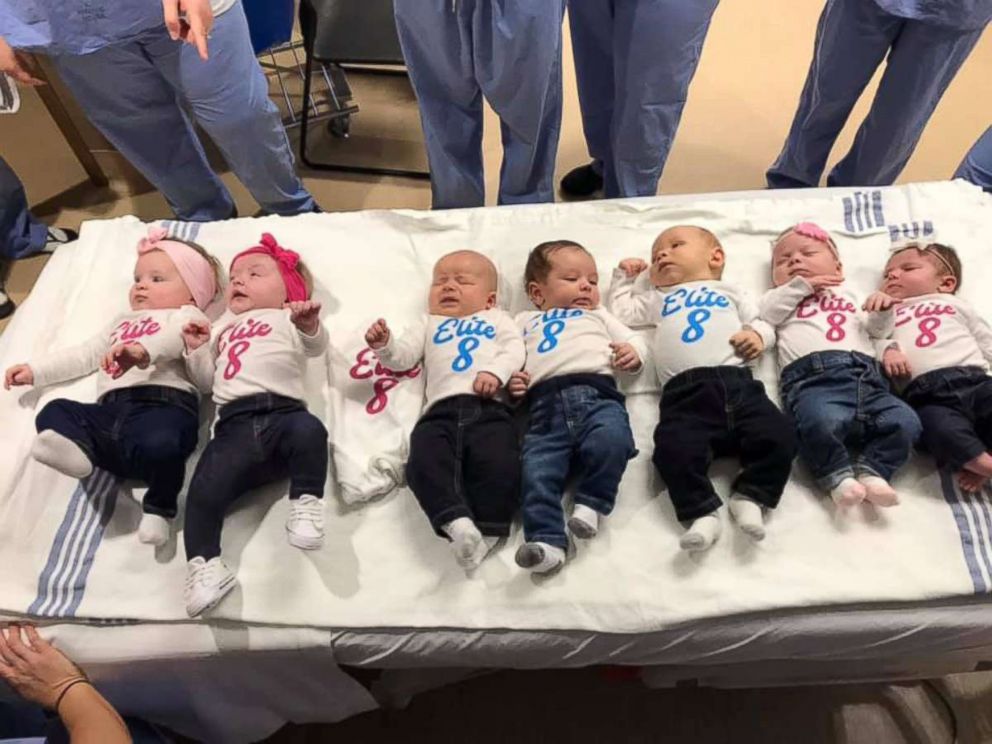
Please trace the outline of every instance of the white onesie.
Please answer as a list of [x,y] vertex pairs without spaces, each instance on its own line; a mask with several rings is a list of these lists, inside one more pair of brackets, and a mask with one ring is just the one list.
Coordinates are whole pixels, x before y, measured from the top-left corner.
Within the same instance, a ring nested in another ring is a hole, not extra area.
[[545,379],[563,375],[581,373],[615,376],[612,360],[611,342],[632,344],[643,362],[647,351],[637,335],[603,308],[588,310],[577,308],[556,308],[545,311],[528,311],[517,314],[516,322],[522,332],[526,351],[526,370],[530,376],[530,388]]
[[46,386],[83,376],[99,369],[101,359],[115,344],[123,342],[141,343],[150,357],[150,364],[144,369],[133,367],[117,379],[100,370],[97,379],[97,392],[98,398],[110,391],[144,385],[160,385],[195,394],[210,391],[210,380],[194,378],[192,366],[188,367],[182,330],[189,321],[209,322],[206,316],[192,304],[178,308],[129,311],[118,316],[103,330],[82,344],[52,353],[30,364],[36,386]]
[[[435,403],[442,399],[461,394],[474,394],[473,387],[477,374],[484,371],[493,374],[505,386],[513,372],[522,369],[525,358],[524,344],[519,329],[507,313],[500,309],[490,309],[460,318],[432,315],[424,317],[399,338],[392,331],[386,345],[377,351],[378,356],[387,367],[397,370],[413,369],[422,359],[426,377],[426,393],[425,412]],[[497,398],[506,401],[505,389],[501,388]]]
[[988,371],[992,353],[992,331],[986,321],[979,317],[969,303],[951,294],[937,293],[907,299],[895,309],[895,326],[892,337],[909,361],[912,380],[930,371],[948,367],[975,366]]
[[795,277],[789,282],[766,292],[760,302],[759,317],[777,330],[779,367],[784,368],[789,364],[811,353],[826,351],[859,352],[873,358],[877,357],[875,339],[885,339],[892,333],[894,312],[864,313],[861,309],[861,303],[850,289],[844,284],[815,293],[803,277]]
[[649,271],[642,272],[634,281],[618,268],[614,273],[609,296],[609,306],[619,319],[631,326],[655,326],[652,351],[659,380],[662,386],[675,375],[692,368],[718,366],[744,366],[748,365],[734,350],[729,341],[734,334],[746,327],[758,332],[767,348],[775,342],[774,329],[757,319],[757,308],[745,292],[719,280],[700,280],[659,289],[651,285]]

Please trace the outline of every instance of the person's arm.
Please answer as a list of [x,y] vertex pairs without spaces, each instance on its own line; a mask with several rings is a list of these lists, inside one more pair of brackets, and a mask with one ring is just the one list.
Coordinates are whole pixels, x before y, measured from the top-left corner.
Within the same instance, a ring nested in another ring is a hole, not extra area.
[[321,356],[328,348],[328,332],[320,321],[319,314],[322,303],[312,300],[297,302],[290,302],[288,306],[290,311],[290,318],[298,332],[298,336],[304,352],[307,357],[314,357]]
[[55,384],[87,375],[97,370],[100,366],[102,358],[108,347],[109,335],[111,328],[108,326],[82,344],[55,352],[30,363],[33,374],[33,384],[38,387]]
[[763,321],[773,327],[778,327],[795,311],[800,302],[816,290],[802,277],[795,277],[791,281],[770,290],[763,295],[759,303],[758,317]]
[[497,350],[491,364],[485,369],[481,369],[480,373],[486,372],[494,376],[499,380],[500,386],[506,386],[514,372],[520,371],[524,366],[526,354],[522,333],[518,325],[508,315],[502,314],[496,320],[496,336],[494,340]]
[[992,330],[987,322],[975,312],[973,308],[967,303],[959,301],[958,306],[958,310],[964,317],[968,327],[976,341],[983,356],[988,362],[992,363]]
[[763,346],[763,351],[773,347],[776,341],[776,334],[775,329],[771,324],[760,318],[758,305],[754,301],[748,292],[741,290],[737,294],[736,302],[742,329],[754,331],[761,339]]
[[611,313],[619,320],[629,326],[635,327],[652,326],[656,324],[658,293],[650,282],[650,273],[647,268],[634,278],[629,276],[622,268],[616,268],[614,272],[606,304]]
[[5,73],[20,84],[31,86],[38,86],[45,85],[44,81],[36,77],[32,73],[33,66],[28,57],[23,53],[12,49],[3,37],[0,37],[0,73]]
[[416,322],[402,336],[398,337],[389,329],[384,320],[379,320],[371,327],[366,335],[366,341],[386,367],[397,370],[410,369],[420,362],[423,357],[426,340],[427,324],[426,318]]
[[173,41],[180,40],[196,47],[199,55],[204,60],[208,60],[208,41],[214,22],[213,10],[209,0],[163,0],[163,17],[168,32]]
[[129,744],[132,740],[124,722],[114,709],[89,682],[82,670],[40,636],[32,625],[12,624],[0,629],[0,677],[25,699],[56,712],[69,732],[71,744]]
[[622,372],[633,374],[639,373],[643,368],[645,359],[648,352],[642,337],[616,318],[607,310],[601,309],[601,314],[605,322],[606,329],[611,341],[611,346],[614,352],[613,366]]

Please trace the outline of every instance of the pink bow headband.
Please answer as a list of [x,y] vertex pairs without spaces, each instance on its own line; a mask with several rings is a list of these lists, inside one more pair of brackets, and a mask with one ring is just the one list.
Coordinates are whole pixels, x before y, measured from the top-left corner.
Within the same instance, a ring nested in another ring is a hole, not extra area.
[[168,231],[161,227],[150,227],[146,238],[138,242],[137,251],[139,256],[157,250],[164,252],[174,264],[180,276],[192,295],[196,306],[202,310],[206,308],[217,293],[217,283],[214,268],[206,258],[190,246],[178,241],[167,239]]
[[231,268],[242,257],[255,254],[267,255],[276,261],[286,289],[288,302],[308,300],[308,292],[304,278],[297,269],[300,258],[297,252],[282,248],[271,234],[265,233],[261,237],[260,244],[237,254],[231,263]]
[[839,259],[839,253],[836,244],[827,231],[818,225],[812,222],[800,222],[782,232],[772,243],[773,249],[786,237],[790,234],[795,234],[821,242],[828,246],[832,253]]

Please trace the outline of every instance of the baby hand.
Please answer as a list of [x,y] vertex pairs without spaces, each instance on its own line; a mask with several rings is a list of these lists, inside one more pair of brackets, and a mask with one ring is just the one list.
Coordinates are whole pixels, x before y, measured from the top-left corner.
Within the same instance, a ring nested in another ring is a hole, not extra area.
[[641,360],[635,348],[630,344],[625,342],[619,343],[614,342],[609,344],[612,351],[612,366],[622,371],[633,371],[637,369],[641,366]]
[[5,375],[4,388],[8,390],[13,386],[34,385],[34,376],[33,371],[29,365],[25,364],[17,364],[7,369]]
[[818,275],[810,277],[802,277],[815,294],[826,288],[840,285],[843,281],[843,277],[838,274],[832,274],[828,275]]
[[628,278],[633,278],[649,268],[649,265],[644,260],[636,258],[629,258],[620,261],[619,268],[625,273]]
[[511,398],[515,399],[519,399],[525,396],[530,382],[530,375],[525,371],[519,371],[513,373],[507,386]]
[[321,309],[321,303],[313,300],[287,302],[285,306],[289,308],[291,321],[301,331],[309,336],[315,335],[319,328],[319,313]]
[[484,398],[491,398],[497,393],[502,386],[502,384],[496,376],[488,372],[483,371],[478,373],[473,384],[473,391],[480,396]]
[[734,348],[736,354],[746,361],[750,361],[758,357],[764,351],[764,342],[760,335],[755,331],[751,329],[742,329],[734,334],[730,339],[730,343]]
[[390,331],[384,319],[378,319],[367,331],[365,335],[365,340],[369,347],[374,350],[380,349],[388,343],[390,336]]
[[182,334],[187,353],[193,352],[208,342],[210,337],[210,324],[205,321],[194,321],[187,322],[182,329]]
[[890,378],[907,378],[911,376],[911,370],[908,358],[897,346],[887,348],[883,355],[883,369]]
[[119,343],[114,345],[101,361],[100,365],[104,372],[111,375],[112,379],[118,379],[131,368],[136,366],[142,369],[147,368],[150,362],[150,357],[144,346],[138,343]]
[[890,309],[901,302],[901,301],[881,291],[877,291],[870,295],[866,300],[862,309],[868,312],[882,312]]

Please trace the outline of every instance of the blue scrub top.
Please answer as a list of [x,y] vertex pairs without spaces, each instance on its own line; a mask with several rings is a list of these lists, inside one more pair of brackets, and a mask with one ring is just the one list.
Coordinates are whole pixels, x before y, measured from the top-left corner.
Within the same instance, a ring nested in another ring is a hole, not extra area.
[[967,30],[983,28],[992,18],[992,0],[875,0],[876,4],[885,11],[893,15],[952,28]]
[[119,42],[126,41],[156,26],[163,26],[163,10],[161,0],[0,0],[0,35],[14,48],[57,55],[66,54],[85,54]]

